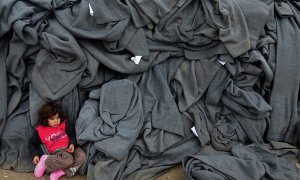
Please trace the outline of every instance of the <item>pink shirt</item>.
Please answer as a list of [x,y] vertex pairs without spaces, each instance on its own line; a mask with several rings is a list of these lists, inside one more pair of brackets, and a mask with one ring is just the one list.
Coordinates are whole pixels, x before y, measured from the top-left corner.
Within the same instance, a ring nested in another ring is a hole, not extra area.
[[66,122],[64,121],[63,123],[56,127],[44,126],[39,125],[37,128],[38,133],[42,143],[46,146],[47,150],[52,154],[56,151],[55,150],[62,148],[67,148],[69,144],[69,138],[66,133]]

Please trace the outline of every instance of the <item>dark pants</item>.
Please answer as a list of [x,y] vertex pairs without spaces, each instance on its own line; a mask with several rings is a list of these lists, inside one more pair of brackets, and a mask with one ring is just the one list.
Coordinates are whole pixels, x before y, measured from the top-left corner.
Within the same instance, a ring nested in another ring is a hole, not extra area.
[[[66,152],[65,149],[63,149],[56,151],[53,155],[49,155],[45,162],[46,166],[46,172],[49,173],[53,172],[60,169],[64,170],[67,176],[72,176],[86,160],[86,155],[84,151],[79,147],[77,147],[74,152],[73,154]],[[76,170],[74,173],[74,169]]]

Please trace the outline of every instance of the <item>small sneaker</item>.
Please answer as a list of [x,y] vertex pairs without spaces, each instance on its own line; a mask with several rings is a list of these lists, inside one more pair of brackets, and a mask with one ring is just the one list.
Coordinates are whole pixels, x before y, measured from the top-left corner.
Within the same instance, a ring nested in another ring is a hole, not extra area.
[[75,167],[70,167],[69,170],[70,168],[71,176],[74,176],[78,169]]

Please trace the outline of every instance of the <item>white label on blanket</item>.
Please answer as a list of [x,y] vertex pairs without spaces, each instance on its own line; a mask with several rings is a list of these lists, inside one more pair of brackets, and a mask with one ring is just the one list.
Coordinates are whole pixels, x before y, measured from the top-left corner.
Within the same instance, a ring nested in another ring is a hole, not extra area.
[[91,17],[92,16],[94,16],[94,13],[90,4],[89,2],[89,8]]
[[198,135],[196,131],[195,127],[194,125],[191,129],[191,131],[192,131],[194,135],[198,137]]
[[217,60],[221,65],[225,65],[226,61],[218,60]]
[[142,57],[143,56],[134,56],[136,57],[131,57],[131,60],[135,62],[134,63],[138,65]]

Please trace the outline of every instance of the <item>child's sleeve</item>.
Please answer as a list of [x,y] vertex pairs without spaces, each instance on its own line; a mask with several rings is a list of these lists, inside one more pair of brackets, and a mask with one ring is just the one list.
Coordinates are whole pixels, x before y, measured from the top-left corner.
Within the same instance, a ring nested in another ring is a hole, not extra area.
[[69,144],[73,144],[75,148],[77,146],[76,137],[75,129],[72,123],[71,122],[67,122],[66,125],[66,133],[68,136],[70,140]]
[[29,148],[29,153],[31,153],[32,157],[38,156],[40,157],[43,153],[41,149],[40,148],[41,141],[39,137],[38,131],[36,130],[34,130],[34,131],[31,138],[30,137]]

